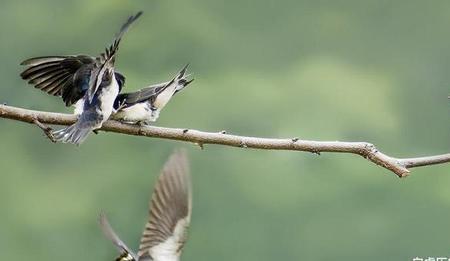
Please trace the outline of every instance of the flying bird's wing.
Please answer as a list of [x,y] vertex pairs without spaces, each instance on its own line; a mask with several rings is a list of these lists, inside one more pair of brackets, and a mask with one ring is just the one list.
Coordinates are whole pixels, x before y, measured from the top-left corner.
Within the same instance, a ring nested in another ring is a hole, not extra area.
[[95,66],[92,71],[90,76],[88,92],[88,96],[89,102],[91,102],[97,90],[101,83],[106,72],[110,71],[114,67],[115,59],[121,40],[123,36],[128,30],[133,23],[142,15],[142,10],[136,14],[132,16],[130,16],[127,20],[122,26],[120,30],[116,35],[114,39],[112,44],[107,48],[106,48],[104,53],[97,57]]
[[62,96],[67,107],[71,105],[83,97],[86,90],[82,85],[75,84],[74,79],[74,75],[78,72],[80,68],[90,68],[95,62],[95,58],[85,55],[67,55],[65,56],[50,56],[36,57],[25,60],[20,64],[28,67],[19,75],[30,84],[47,93],[56,96]]
[[187,230],[190,222],[192,203],[191,194],[191,187],[188,163],[186,155],[183,151],[176,151],[169,159],[166,163],[158,180],[152,196],[149,213],[149,221],[146,225],[140,243],[138,255],[139,260],[175,260],[174,258],[179,257],[187,237]]
[[[99,222],[103,232],[107,238],[111,240],[116,247],[120,253],[120,257],[115,260],[120,260],[137,261],[136,255],[123,243],[114,231],[110,225],[108,221],[106,216],[102,213],[101,213],[99,218]],[[128,259],[126,259],[126,257],[132,257],[133,259],[134,260]]]

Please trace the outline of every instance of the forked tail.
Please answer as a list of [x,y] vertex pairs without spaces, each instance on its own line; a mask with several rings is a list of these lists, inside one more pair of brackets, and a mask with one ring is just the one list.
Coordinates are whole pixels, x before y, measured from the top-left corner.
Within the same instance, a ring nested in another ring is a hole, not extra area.
[[56,141],[64,143],[71,143],[76,145],[80,145],[88,136],[93,129],[89,127],[85,128],[87,127],[82,128],[78,122],[74,124],[63,129],[55,131],[52,133]]
[[191,75],[189,74],[186,75],[187,67],[188,69],[189,64],[186,64],[183,68],[172,81],[174,81],[177,83],[177,87],[175,93],[176,93],[182,90],[183,89],[188,85],[194,81],[194,79],[189,79],[191,80],[186,79]]

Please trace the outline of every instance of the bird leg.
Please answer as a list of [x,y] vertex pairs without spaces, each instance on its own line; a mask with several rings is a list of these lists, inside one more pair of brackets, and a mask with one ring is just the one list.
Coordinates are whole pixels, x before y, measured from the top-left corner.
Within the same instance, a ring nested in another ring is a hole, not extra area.
[[150,125],[145,121],[139,121],[135,122],[135,126],[136,125],[140,127],[144,127]]

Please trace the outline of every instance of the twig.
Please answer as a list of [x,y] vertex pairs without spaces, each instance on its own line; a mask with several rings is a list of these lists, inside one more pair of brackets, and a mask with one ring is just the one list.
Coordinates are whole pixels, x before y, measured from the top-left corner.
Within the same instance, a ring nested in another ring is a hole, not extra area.
[[57,142],[52,133],[52,128],[40,122],[36,119],[34,119],[33,122],[36,125],[41,129],[51,142],[55,143]]
[[[404,177],[408,175],[410,171],[408,169],[416,167],[447,163],[450,162],[450,153],[440,155],[416,158],[397,158],[391,157],[377,150],[373,144],[365,142],[316,141],[302,140],[298,138],[288,138],[284,139],[251,137],[232,135],[221,132],[205,132],[191,129],[175,128],[168,128],[152,126],[141,127],[112,120],[108,120],[100,130],[108,132],[113,132],[130,135],[150,137],[183,141],[204,145],[205,144],[215,144],[243,148],[247,148],[271,150],[287,150],[311,152],[318,154],[322,152],[348,153],[359,155],[376,164],[391,171],[400,177]],[[76,116],[72,115],[57,113],[30,110],[4,105],[0,105],[0,117],[35,124],[36,122],[48,124],[63,125],[68,125],[73,124],[76,120]]]

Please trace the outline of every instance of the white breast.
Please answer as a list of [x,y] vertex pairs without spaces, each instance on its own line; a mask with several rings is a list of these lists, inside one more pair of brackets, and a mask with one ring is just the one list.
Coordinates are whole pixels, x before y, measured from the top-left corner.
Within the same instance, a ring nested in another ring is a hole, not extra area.
[[184,243],[186,239],[186,232],[189,222],[185,219],[180,219],[175,227],[173,235],[166,240],[162,243],[153,247],[149,251],[151,256],[153,257],[154,261],[179,261],[181,253],[180,248]]
[[100,109],[104,117],[105,121],[108,119],[111,114],[113,110],[113,105],[116,98],[119,92],[119,86],[114,76],[113,78],[110,85],[105,87],[101,89],[99,97],[101,104]]
[[114,114],[113,118],[131,122],[146,121],[150,119],[151,117],[151,111],[147,102],[143,103],[139,103],[129,107],[123,109]]
[[83,98],[79,100],[73,105],[74,109],[74,115],[77,115],[78,116],[82,114],[84,106],[84,98]]

